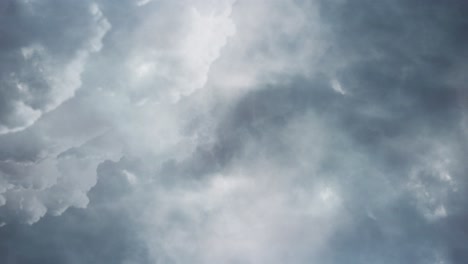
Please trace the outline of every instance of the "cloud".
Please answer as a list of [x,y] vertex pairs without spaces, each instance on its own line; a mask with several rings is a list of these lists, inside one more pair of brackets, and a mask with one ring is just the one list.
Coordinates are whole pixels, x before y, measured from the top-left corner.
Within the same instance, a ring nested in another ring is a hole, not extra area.
[[66,100],[72,97],[81,84],[80,75],[90,53],[98,51],[101,47],[101,39],[111,26],[103,16],[97,5],[86,2],[76,4],[60,3],[55,8],[61,12],[71,14],[69,10],[80,10],[74,14],[81,14],[81,16],[71,15],[65,20],[51,9],[52,2],[34,2],[24,1],[11,2],[7,1],[4,5],[3,15],[1,17],[2,51],[0,55],[2,59],[2,74],[0,78],[2,85],[2,105],[0,121],[0,133],[4,134],[21,130],[31,125],[46,112],[53,110]]
[[[27,59],[49,64],[67,81],[71,97],[51,96],[56,86],[46,82],[47,92],[33,95],[45,105],[36,112],[28,110],[28,101],[21,96],[22,107],[15,103],[16,98],[4,92],[7,107],[0,114],[18,123],[0,136],[0,260],[6,263],[325,263],[464,263],[466,258],[466,195],[467,113],[464,80],[466,45],[464,12],[468,6],[458,1],[420,3],[416,1],[225,1],[100,1],[96,3],[9,2],[0,5],[1,12],[13,12],[5,21],[19,20],[25,28],[32,27],[26,18],[39,19],[38,10],[50,15],[33,28],[56,28],[55,33],[25,31],[21,34],[4,25],[3,31],[9,34],[0,53],[24,60],[2,68],[20,71],[34,79],[38,73],[29,73]],[[70,74],[66,70],[80,52],[87,53]],[[66,23],[57,23],[61,12],[72,15]],[[48,103],[61,101],[46,111]]]

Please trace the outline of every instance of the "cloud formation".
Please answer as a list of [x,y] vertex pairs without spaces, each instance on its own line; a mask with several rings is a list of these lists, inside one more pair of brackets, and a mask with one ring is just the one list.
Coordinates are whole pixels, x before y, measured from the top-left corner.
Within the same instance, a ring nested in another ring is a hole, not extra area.
[[236,1],[187,0],[179,1],[48,1],[10,1],[0,4],[0,54],[2,58],[0,122],[0,263],[253,263],[465,263],[468,258],[466,220],[468,132],[468,102],[465,82],[468,23],[464,17],[468,7],[463,1],[372,1],[368,0]]

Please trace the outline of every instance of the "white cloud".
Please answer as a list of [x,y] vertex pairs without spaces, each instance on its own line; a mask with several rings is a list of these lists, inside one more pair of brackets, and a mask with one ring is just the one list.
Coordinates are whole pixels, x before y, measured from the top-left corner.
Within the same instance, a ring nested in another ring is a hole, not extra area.
[[137,0],[136,3],[137,6],[144,6],[151,2],[153,0]]
[[291,192],[295,187],[288,182],[276,183],[271,180],[276,175],[255,175],[248,171],[244,171],[245,175],[216,175],[206,184],[193,189],[179,188],[170,190],[158,189],[154,191],[156,197],[150,198],[161,206],[145,207],[146,214],[141,221],[144,227],[144,238],[148,243],[155,260],[161,257],[161,248],[167,258],[175,262],[214,263],[239,261],[245,263],[283,263],[282,261],[299,261],[316,257],[321,247],[326,244],[328,238],[341,222],[338,218],[340,207],[332,208],[321,199],[321,192],[303,189],[299,197],[296,192]]
[[[204,86],[207,80],[211,65],[219,57],[221,49],[225,46],[229,38],[235,34],[235,26],[231,17],[231,4],[220,2],[208,7],[200,8],[195,5],[190,4],[178,11],[178,15],[171,18],[161,16],[162,12],[159,7],[152,9],[147,13],[144,22],[137,27],[133,36],[133,44],[126,60],[128,72],[133,73],[129,76],[131,89],[135,91],[145,91],[144,96],[155,97],[161,97],[157,100],[167,100],[178,101],[180,97],[188,95]],[[173,28],[166,28],[166,20],[175,20]],[[172,10],[173,6],[169,4],[168,10]]]
[[346,93],[341,84],[337,79],[332,79],[331,82],[331,86],[334,91],[343,95],[347,94]]
[[445,206],[448,202],[448,197],[457,192],[457,185],[453,178],[450,175],[449,169],[453,163],[450,161],[456,159],[450,155],[454,155],[450,145],[446,145],[442,147],[437,144],[433,148],[432,152],[426,154],[419,166],[415,164],[413,170],[409,176],[407,187],[416,200],[418,209],[422,212],[427,219],[433,221],[442,219],[448,216],[450,212]]

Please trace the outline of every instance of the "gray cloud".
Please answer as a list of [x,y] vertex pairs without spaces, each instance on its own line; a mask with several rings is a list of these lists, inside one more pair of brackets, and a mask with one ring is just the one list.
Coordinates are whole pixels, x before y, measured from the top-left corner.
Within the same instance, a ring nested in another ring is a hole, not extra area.
[[[9,133],[0,135],[0,218],[6,225],[0,228],[0,261],[7,263],[384,263],[464,263],[468,254],[466,228],[467,167],[464,160],[468,153],[467,106],[464,78],[466,67],[467,22],[463,15],[468,6],[461,1],[294,1],[199,1],[174,3],[167,1],[99,1],[100,17],[113,26],[102,40],[102,49],[90,50],[80,76],[81,87],[70,100],[62,103],[19,132],[11,124]],[[81,41],[71,41],[75,46],[59,47],[59,41],[42,45],[65,66],[71,59],[69,51],[84,49],[96,27],[95,21],[77,31],[71,19],[70,24],[54,25],[59,32],[75,32]],[[48,33],[26,33],[17,37],[9,36],[1,54],[23,47],[23,40],[48,39]],[[89,15],[89,4],[51,5],[51,1],[42,6],[51,13],[69,12],[75,8]],[[12,12],[28,6],[25,2],[10,2],[0,5],[1,12]],[[1,114],[23,122],[10,110],[2,110]],[[18,70],[30,67],[19,65],[2,67]],[[4,97],[10,105],[16,97]],[[6,26],[4,32],[17,33]]]
[[110,26],[95,3],[84,1],[75,4],[70,1],[58,3],[51,1],[42,2],[20,1],[7,1],[2,6],[0,33],[3,37],[0,43],[2,60],[0,77],[2,86],[1,99],[0,133],[6,133],[23,129],[31,125],[45,112],[52,110],[66,100],[73,96],[75,91],[81,84],[80,75],[90,53],[98,51],[101,47],[101,40]]

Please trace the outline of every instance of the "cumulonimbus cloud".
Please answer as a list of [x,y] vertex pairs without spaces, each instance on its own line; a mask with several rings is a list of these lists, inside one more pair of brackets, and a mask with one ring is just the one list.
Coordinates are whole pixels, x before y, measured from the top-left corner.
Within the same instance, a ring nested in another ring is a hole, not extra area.
[[[14,12],[5,21],[22,20],[22,27],[43,29],[59,20],[58,13],[73,13],[67,23],[51,25],[61,36],[45,32],[14,35],[10,27],[3,27],[13,42],[5,44],[0,56],[20,61],[12,66],[0,64],[3,70],[10,68],[36,80],[39,72],[25,72],[44,64],[57,76],[72,80],[64,93],[76,94],[66,101],[52,83],[42,83],[48,92],[34,95],[35,100],[43,99],[37,119],[25,117],[34,114],[12,107],[18,98],[28,107],[27,97],[7,97],[5,88],[5,116],[19,124],[9,123],[9,132],[0,136],[0,236],[11,240],[0,240],[0,261],[23,263],[41,260],[58,263],[373,263],[464,263],[466,238],[462,233],[466,216],[466,193],[467,115],[463,73],[467,64],[459,54],[466,54],[465,20],[461,16],[468,6],[456,1],[445,2],[345,0],[311,1],[247,0],[121,1],[99,0],[97,6],[90,3],[19,1],[0,5],[1,12]],[[31,250],[33,243],[51,245],[47,250]],[[25,22],[28,16],[44,23],[33,26]],[[55,15],[39,20],[36,10]],[[10,58],[4,51],[8,47],[17,52]],[[78,69],[70,78],[68,69]],[[61,101],[53,109],[45,106]],[[35,225],[15,225],[19,222]]]

